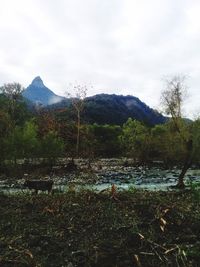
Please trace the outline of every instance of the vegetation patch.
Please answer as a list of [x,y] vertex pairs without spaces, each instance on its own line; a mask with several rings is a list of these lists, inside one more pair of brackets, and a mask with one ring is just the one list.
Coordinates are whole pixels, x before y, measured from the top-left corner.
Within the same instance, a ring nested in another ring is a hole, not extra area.
[[45,194],[33,195],[20,194],[16,195],[0,195],[0,214],[0,266],[65,266],[69,267],[78,266],[107,266],[111,267],[132,266],[144,267],[167,266],[198,266],[200,259],[200,231],[200,219],[199,204],[194,195],[187,191],[177,192],[152,192],[132,190],[125,192],[116,192],[114,185],[111,191],[106,191],[99,193],[88,191],[69,191],[65,194],[49,195]]

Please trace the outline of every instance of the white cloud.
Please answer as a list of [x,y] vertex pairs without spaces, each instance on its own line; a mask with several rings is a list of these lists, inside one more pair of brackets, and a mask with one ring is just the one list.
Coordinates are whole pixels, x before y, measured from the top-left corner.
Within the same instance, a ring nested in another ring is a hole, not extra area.
[[182,73],[189,74],[190,92],[191,96],[190,101],[186,105],[186,114],[192,114],[198,107],[200,76],[200,27],[200,21],[199,17],[200,5],[198,0],[151,0],[111,0],[107,1],[97,0],[41,0],[1,0],[0,9],[0,84],[13,81],[17,81],[27,86],[35,76],[40,75],[49,88],[54,89],[57,94],[64,94],[69,83],[77,81],[82,84],[92,84],[94,89],[90,90],[90,94],[105,92],[105,93],[133,94],[154,108],[159,102],[159,97],[163,84],[161,80],[164,75]]

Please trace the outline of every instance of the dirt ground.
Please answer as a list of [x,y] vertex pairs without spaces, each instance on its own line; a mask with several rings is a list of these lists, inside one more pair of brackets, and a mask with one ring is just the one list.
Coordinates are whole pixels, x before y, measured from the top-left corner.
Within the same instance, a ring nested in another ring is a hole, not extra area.
[[48,267],[73,267],[77,266],[84,267],[146,267],[169,266],[173,267],[192,266],[200,266],[200,214],[199,195],[194,191],[172,192],[150,192],[134,189],[124,192],[117,192],[115,188],[102,192],[83,191],[77,192],[73,188],[64,194],[47,195],[43,193],[36,195],[21,194],[15,195],[0,194],[0,266],[16,267]]

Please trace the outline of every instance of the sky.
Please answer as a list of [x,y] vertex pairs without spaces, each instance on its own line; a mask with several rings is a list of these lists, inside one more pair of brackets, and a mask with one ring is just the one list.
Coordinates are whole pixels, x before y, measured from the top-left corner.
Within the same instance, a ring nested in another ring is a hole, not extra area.
[[66,91],[73,94],[70,84],[86,85],[88,89],[88,96],[100,93],[131,95],[138,97],[152,108],[160,109],[160,95],[165,85],[164,78],[176,75],[186,75],[187,79],[188,95],[184,108],[186,116],[193,117],[200,114],[200,22],[200,0],[194,0],[67,0],[0,0],[0,85],[11,82],[19,82],[26,88],[36,76],[40,76],[46,86],[59,95],[64,95]]

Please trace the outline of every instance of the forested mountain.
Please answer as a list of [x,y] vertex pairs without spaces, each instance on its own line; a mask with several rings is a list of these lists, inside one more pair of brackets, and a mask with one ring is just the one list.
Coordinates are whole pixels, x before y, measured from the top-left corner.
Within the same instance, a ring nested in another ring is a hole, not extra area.
[[[107,94],[99,94],[86,98],[82,115],[82,119],[86,123],[111,124],[121,125],[126,122],[128,118],[136,119],[150,125],[162,124],[162,123],[166,122],[166,117],[165,117],[157,111],[149,107],[139,99],[137,97],[131,96],[116,95],[114,94],[111,95]],[[68,112],[68,116],[70,116],[69,114],[73,109],[71,105],[71,99],[65,99],[63,101],[53,105],[48,106],[48,109],[61,110],[64,112]]]
[[128,118],[132,118],[146,123],[152,125],[163,123],[166,121],[166,118],[156,111],[147,106],[147,105],[134,96],[112,95],[104,94],[101,94],[90,97],[87,97],[84,112],[84,118],[90,123],[96,122],[100,124],[122,124],[127,121]]
[[[85,123],[112,124],[116,124],[121,125],[126,122],[128,118],[136,119],[145,123],[149,125],[154,125],[166,122],[166,118],[156,111],[152,109],[145,104],[136,97],[132,96],[115,95],[115,94],[110,95],[108,94],[99,94],[92,96],[85,99],[84,109],[82,114],[82,118]],[[68,113],[66,117],[73,116],[72,99],[68,98],[61,97],[54,94],[51,90],[46,87],[40,77],[36,77],[23,93],[23,96],[34,104],[40,104],[48,109],[55,110],[63,110],[63,112]]]

